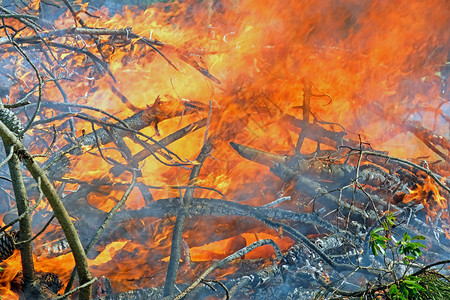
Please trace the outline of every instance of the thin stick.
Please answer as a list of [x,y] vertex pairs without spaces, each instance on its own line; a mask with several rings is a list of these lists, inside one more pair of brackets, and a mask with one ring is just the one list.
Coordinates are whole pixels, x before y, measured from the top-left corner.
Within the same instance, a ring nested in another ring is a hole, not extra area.
[[278,204],[288,200],[291,200],[291,197],[289,196],[285,197],[283,197],[279,198],[274,201],[264,205],[260,206],[262,208],[266,208],[271,207]]
[[55,217],[54,213],[51,217],[39,232],[29,240],[17,243],[18,244],[24,243],[26,242],[30,242],[34,240],[46,230],[51,223]]
[[[8,155],[2,163],[0,163],[0,169],[11,159],[14,153],[14,146],[11,146],[10,151]],[[6,151],[6,147],[5,145],[5,149]]]
[[[133,173],[132,181],[119,202],[112,208],[103,222],[99,227],[94,235],[91,239],[88,244],[85,248],[85,253],[87,254],[95,244],[98,240],[100,236],[106,228],[118,210],[124,205],[130,194],[136,185],[137,179],[137,172],[133,170],[132,175]],[[77,273],[75,272],[78,271],[74,268],[72,272],[71,277],[66,287],[65,292],[67,293],[70,289],[73,283]]]
[[[86,256],[77,232],[63,203],[45,173],[34,160],[17,137],[0,121],[0,136],[6,145],[13,145],[16,150],[16,153],[19,153],[22,158],[25,165],[36,181],[41,180],[41,189],[48,200],[62,228],[70,246],[76,263],[78,273],[80,274],[80,280],[81,284],[87,283],[92,279],[87,262]],[[90,299],[91,293],[91,289],[89,285],[81,290],[80,299]]]
[[312,92],[311,91],[312,87],[311,83],[309,79],[305,79],[305,86],[303,89],[303,102],[302,106],[303,114],[303,123],[304,127],[303,127],[301,132],[299,135],[296,146],[294,150],[294,154],[299,154],[301,150],[302,145],[306,135],[305,131],[309,131],[309,121],[311,109],[310,105]]
[[202,166],[206,158],[210,154],[212,147],[211,136],[203,146],[197,158],[198,164],[194,165],[191,172],[189,180],[189,184],[191,187],[186,190],[183,199],[183,205],[179,210],[173,231],[171,250],[170,258],[166,278],[164,289],[164,296],[169,296],[175,293],[175,283],[176,275],[178,270],[181,253],[182,239],[182,235],[187,217],[190,204],[193,198],[193,194],[195,189],[193,186],[200,172]]
[[13,108],[17,108],[31,104],[32,103],[26,100],[23,101],[21,101],[11,104],[4,104],[4,107],[7,108],[11,109]]
[[209,109],[207,118],[206,129],[205,131],[203,144],[206,144],[209,131],[210,122],[212,111],[212,102],[210,99],[209,104]]
[[[383,154],[375,152],[369,151],[362,151],[361,154],[370,155],[381,157],[396,161],[402,164],[412,166],[424,172],[428,175],[440,186],[448,192],[450,193],[450,188],[440,181],[437,174],[434,173],[429,170],[428,169],[416,164],[404,159],[398,158]],[[351,149],[354,150],[356,149]]]
[[[200,284],[205,277],[215,270],[224,266],[230,262],[240,257],[261,246],[266,245],[270,245],[274,248],[277,260],[279,260],[282,258],[282,254],[277,244],[273,240],[267,239],[263,239],[265,240],[260,240],[253,243],[245,247],[221,260],[216,262],[206,269],[192,284],[181,293],[172,300],[179,300],[187,295]],[[164,298],[164,300],[172,298]]]
[[96,276],[89,281],[83,284],[72,290],[71,290],[63,295],[56,297],[52,298],[52,300],[60,300],[64,299],[74,293],[80,290],[84,289],[88,287],[90,288],[91,285],[99,279]]
[[39,205],[42,200],[43,196],[43,193],[41,189],[40,188],[40,178],[38,181],[38,185],[39,195],[38,199],[34,205],[32,207],[28,208],[26,212],[22,213],[19,217],[7,224],[1,228],[0,227],[0,232],[2,232],[11,226],[12,226],[16,223],[21,220],[34,210]]
[[221,286],[224,290],[226,294],[225,298],[226,300],[230,299],[230,293],[228,289],[225,285],[225,284],[220,281],[216,280],[209,280],[203,279],[202,282],[203,283],[207,285],[214,290],[215,290],[213,286],[209,284],[209,282],[213,282]]
[[40,105],[42,100],[42,93],[43,81],[37,68],[27,55],[14,40],[10,36],[8,31],[5,26],[4,20],[2,19],[3,26],[5,27],[4,29],[5,33],[10,41],[11,43],[16,49],[28,62],[31,66],[35,72],[36,76],[38,80],[38,97],[37,106],[35,111],[32,117],[29,121],[27,125],[25,127],[19,134],[19,138],[23,137],[24,133],[31,128],[36,117],[40,109]]
[[40,17],[30,15],[20,14],[0,14],[0,19],[5,19],[10,18],[19,19],[23,18],[25,19],[38,20],[39,18]]

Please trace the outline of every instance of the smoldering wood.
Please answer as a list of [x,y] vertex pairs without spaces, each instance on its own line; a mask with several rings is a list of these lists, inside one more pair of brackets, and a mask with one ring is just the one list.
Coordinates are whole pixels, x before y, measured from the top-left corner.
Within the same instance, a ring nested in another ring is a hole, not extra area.
[[[318,273],[322,271],[320,264],[313,263],[316,260],[310,260],[311,255],[305,247],[300,244],[295,244],[290,250],[283,254],[281,261],[263,268],[255,272],[245,272],[243,275],[223,281],[223,284],[229,289],[231,298],[238,297],[244,297],[247,299],[266,299],[270,298],[290,295],[301,295],[306,298],[299,299],[309,299],[314,296],[313,291],[322,287],[317,279]],[[162,290],[161,288],[151,288],[109,295],[105,299],[160,299]],[[216,292],[205,286],[200,286],[187,297],[189,299],[199,299],[209,296],[225,298],[224,292],[219,289]],[[252,263],[252,260],[241,260],[235,263],[238,265]],[[283,286],[297,286],[295,290],[284,289]],[[178,286],[182,291],[188,286],[185,284],[179,284]],[[258,265],[262,262],[256,262]],[[240,269],[246,269],[241,266]],[[283,292],[279,291],[283,288]]]
[[[334,182],[336,186],[343,186],[356,177],[356,167],[349,164],[332,161],[332,156],[329,155],[335,151],[322,151],[309,155],[283,155],[275,154],[235,143],[230,141],[230,145],[243,157],[251,161],[267,166],[276,170],[277,174],[283,181],[290,181],[299,176],[313,177],[317,180]],[[380,188],[384,187],[389,188],[400,186],[400,180],[397,176],[389,174],[375,164],[359,166],[358,182]],[[292,170],[290,173],[283,165]],[[285,170],[278,170],[280,168]]]
[[[267,209],[265,208],[260,211],[251,206],[238,205],[235,203],[231,205],[221,214],[226,215],[232,215],[249,216],[257,219],[269,226],[276,229],[283,227],[286,232],[293,234],[296,239],[299,239],[326,261],[333,267],[347,270],[354,268],[350,265],[338,264],[334,263],[319,249],[310,242],[306,237],[285,224],[274,222],[270,220],[272,216],[266,217],[264,213],[271,215],[270,213],[272,209]],[[164,217],[177,214],[179,208],[180,202],[179,198],[170,198],[168,202],[172,204],[172,209],[166,206],[163,208],[158,207],[165,202],[161,200],[152,203],[155,204],[148,208],[147,207],[134,212],[118,212],[114,221],[117,222],[128,220],[131,218],[140,218],[139,214],[143,213],[143,217],[155,216],[155,213],[158,214],[157,218],[161,218],[160,214],[162,213]],[[227,206],[229,201],[206,199],[201,199],[195,198],[190,208],[190,215],[205,214],[195,203],[198,201],[204,205],[212,207],[214,211],[211,213],[209,208],[207,214],[220,215],[220,213],[215,210],[214,202],[219,202],[220,207]],[[312,214],[307,215],[303,214],[298,215],[299,219],[305,220],[305,223],[312,223],[318,226],[321,224],[326,228],[330,228],[334,231],[340,231],[324,220],[321,220]],[[289,216],[297,215],[293,212],[278,211],[277,213]],[[344,234],[345,237],[352,238],[352,234]],[[234,206],[237,211],[232,211],[230,207]],[[314,219],[319,220],[314,223]],[[101,213],[103,211],[97,210]]]

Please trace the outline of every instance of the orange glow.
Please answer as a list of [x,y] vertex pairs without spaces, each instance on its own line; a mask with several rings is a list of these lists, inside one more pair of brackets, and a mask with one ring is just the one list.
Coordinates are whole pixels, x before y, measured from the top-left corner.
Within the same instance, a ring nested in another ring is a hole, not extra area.
[[[439,212],[447,208],[447,199],[441,195],[438,188],[433,179],[429,176],[425,177],[423,185],[419,185],[408,194],[404,196],[403,202],[408,203],[412,201],[423,204],[431,218],[434,219]],[[446,212],[446,217],[448,220],[448,212]]]
[[128,241],[123,241],[121,242],[113,242],[107,245],[105,249],[95,258],[95,260],[90,261],[89,264],[91,266],[96,266],[101,264],[106,263],[111,260],[115,253],[123,248],[127,242]]
[[[271,239],[279,245],[283,251],[293,245],[293,241],[287,237],[283,238],[265,233],[244,233],[239,236],[234,237],[207,244],[199,247],[194,247],[190,249],[191,259],[193,261],[209,261],[218,259],[222,259],[228,256],[250,244],[262,239]],[[274,254],[273,248],[269,245],[265,245],[254,250],[245,255],[245,259],[252,259],[272,257]]]
[[19,271],[23,268],[21,266],[20,253],[17,249],[13,256],[12,256],[0,264],[0,265],[4,270],[0,274],[0,294],[2,298],[9,297],[6,299],[11,299],[11,300],[20,298],[16,294],[10,290],[10,284]]
[[[204,118],[209,118],[208,132],[214,143],[212,152],[205,162],[195,184],[220,190],[228,200],[255,206],[267,204],[274,200],[285,185],[264,166],[244,160],[228,145],[231,141],[281,155],[292,155],[301,129],[284,120],[287,114],[302,119],[303,93],[310,86],[311,102],[309,121],[331,130],[346,130],[346,139],[358,141],[358,134],[375,148],[401,158],[424,157],[431,161],[441,158],[405,128],[405,121],[415,121],[439,135],[448,134],[448,110],[448,100],[442,92],[443,83],[438,71],[447,63],[448,27],[448,0],[326,1],[221,0],[219,4],[207,8],[206,1],[168,1],[140,11],[137,7],[124,7],[120,13],[111,12],[105,7],[93,13],[100,18],[91,18],[88,4],[80,0],[74,3],[77,8],[76,20],[83,19],[88,27],[116,29],[130,28],[137,35],[166,44],[157,47],[173,66],[139,39],[120,36],[99,36],[99,48],[88,35],[56,37],[51,42],[82,48],[108,64],[108,69],[103,68],[88,55],[57,49],[52,53],[60,64],[49,68],[64,79],[60,81],[70,103],[86,105],[101,109],[123,120],[143,111],[142,121],[149,123],[141,132],[158,141],[187,125]],[[114,241],[106,240],[95,247],[99,254],[89,262],[94,276],[107,276],[112,282],[115,292],[162,284],[169,259],[174,217],[158,220],[146,217],[114,227]],[[189,218],[183,237],[190,248],[190,260],[202,267],[223,258],[260,239],[272,238],[284,252],[294,243],[280,231],[269,229],[253,220],[243,226],[236,218]],[[67,154],[71,164],[62,179],[80,182],[67,184],[66,191],[92,185],[92,189],[83,200],[94,208],[107,212],[120,200],[131,180],[130,171],[121,171],[118,175],[111,172],[112,165],[103,159],[97,146],[82,146],[83,155]],[[191,168],[205,140],[206,129],[202,128],[167,146],[180,158],[169,157],[164,150],[156,153],[163,164],[151,155],[137,165],[142,175],[137,182],[164,188],[150,190],[154,200],[183,195],[185,191],[168,187],[188,184]],[[430,178],[426,177],[423,183],[403,199],[423,204],[433,219],[448,204]],[[65,283],[74,265],[71,253],[52,257],[36,257],[36,270],[56,272]],[[21,56],[13,67],[18,82],[11,90],[10,99],[19,99],[36,84],[35,75]],[[53,135],[47,123],[33,127],[29,134],[37,139],[29,146],[34,154],[45,152]],[[76,117],[86,115],[116,123],[102,113],[77,107],[74,119],[77,137],[92,132],[92,123]],[[17,255],[5,262],[9,266],[1,275],[0,296],[10,297],[9,282],[21,268]],[[43,96],[45,102],[63,102],[58,86],[47,76]],[[148,203],[139,189],[135,187],[122,210],[141,209]],[[112,142],[101,146],[103,155],[127,166],[127,161]],[[65,119],[54,121],[58,134],[53,149],[62,149],[67,143]],[[245,255],[245,259],[270,258],[274,256],[273,247],[266,245]],[[54,24],[55,28],[80,27],[70,12],[66,12]],[[300,152],[306,154],[317,150],[317,141],[306,138]],[[123,140],[133,155],[145,148],[126,136]],[[216,191],[196,189],[193,197],[219,198]],[[57,116],[62,112],[45,108],[38,120]],[[185,278],[195,278],[201,267],[182,266],[188,270]],[[46,201],[40,204],[37,211],[43,214],[50,210]],[[18,33],[17,38],[35,35],[30,28]],[[24,25],[13,19],[5,19],[8,25],[19,28]],[[321,144],[320,149],[333,149],[338,146],[335,140],[332,144]],[[29,10],[38,10],[41,1],[34,0]],[[47,231],[60,233],[58,225],[52,224]],[[222,270],[221,276],[233,273],[235,267]],[[176,161],[186,165],[175,167],[168,165]],[[48,241],[38,239],[36,253],[40,251],[38,246]],[[215,78],[207,78],[205,69]],[[95,130],[100,131],[101,125],[95,124]],[[39,59],[46,64],[44,56]]]

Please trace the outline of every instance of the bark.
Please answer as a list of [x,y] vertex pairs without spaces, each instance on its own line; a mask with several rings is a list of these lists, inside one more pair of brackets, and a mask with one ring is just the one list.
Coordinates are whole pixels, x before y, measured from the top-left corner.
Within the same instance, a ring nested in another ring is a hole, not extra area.
[[[78,273],[80,277],[80,283],[83,284],[89,282],[92,278],[89,270],[85,253],[75,228],[71,221],[70,217],[56,191],[42,169],[37,164],[15,135],[0,121],[0,135],[5,144],[13,145],[16,153],[23,161],[25,165],[36,181],[41,183],[41,189],[48,200],[65,234],[73,253],[77,268]],[[90,299],[91,291],[91,287],[89,286],[80,290],[80,299]]]
[[[16,153],[11,158],[8,162],[15,197],[17,205],[18,216],[25,215],[20,221],[19,241],[28,241],[22,244],[19,248],[21,253],[21,257],[23,273],[23,291],[26,296],[29,292],[36,277],[35,274],[32,249],[32,244],[29,240],[32,238],[32,229],[30,215],[28,211],[29,207],[29,201],[24,183],[19,159]],[[10,150],[10,145],[4,142],[6,152]]]

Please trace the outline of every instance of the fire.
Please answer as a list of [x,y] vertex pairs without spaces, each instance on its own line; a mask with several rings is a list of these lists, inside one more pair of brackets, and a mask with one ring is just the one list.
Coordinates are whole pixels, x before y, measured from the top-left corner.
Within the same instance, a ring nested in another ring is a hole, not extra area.
[[14,255],[5,261],[0,265],[3,270],[1,273],[0,284],[0,294],[3,298],[7,296],[13,299],[18,299],[18,296],[12,291],[10,289],[11,282],[17,274],[21,269],[20,253],[16,250]]
[[[423,185],[419,185],[408,194],[404,196],[403,202],[408,203],[412,201],[423,204],[431,218],[434,219],[436,215],[447,208],[447,201],[449,200],[442,196],[434,181],[430,176],[425,176]],[[448,211],[447,214],[447,219],[448,217]]]
[[[208,117],[208,134],[214,137],[214,148],[195,184],[220,190],[228,200],[259,206],[273,201],[284,185],[263,166],[247,163],[235,154],[229,145],[230,140],[277,154],[292,154],[300,130],[292,124],[280,122],[285,115],[301,116],[304,89],[311,88],[311,113],[309,121],[336,129],[340,123],[349,135],[357,140],[357,133],[380,149],[388,149],[391,155],[407,158],[425,156],[435,159],[439,157],[405,129],[405,121],[413,120],[443,136],[447,133],[448,104],[442,91],[443,79],[436,71],[448,60],[445,47],[449,41],[447,1],[443,0],[425,1],[313,1],[223,0],[206,7],[204,1],[173,1],[162,3],[141,11],[134,7],[125,7],[119,15],[104,8],[95,13],[100,18],[92,18],[83,13],[90,10],[87,2],[77,1],[77,18],[82,18],[89,27],[116,29],[129,28],[141,38],[100,36],[98,48],[92,40],[69,36],[61,36],[52,41],[69,46],[79,46],[108,62],[108,68],[102,68],[87,55],[56,52],[57,60],[64,63],[52,67],[52,72],[67,80],[61,81],[70,103],[95,107],[123,120],[142,110],[149,113],[142,118],[153,121],[142,133],[158,140],[193,122]],[[157,221],[145,217],[140,223],[134,220],[113,234],[120,237],[106,246],[98,246],[100,254],[90,261],[94,276],[108,276],[117,291],[162,284],[168,258],[174,220]],[[285,252],[294,242],[273,229],[269,231],[254,222],[240,226],[236,218],[205,218],[191,220],[183,237],[190,249],[191,261],[198,263],[220,259],[259,239],[272,238]],[[95,146],[83,147],[84,155],[69,155],[66,191],[76,190],[83,184],[90,183],[97,188],[86,196],[88,204],[106,213],[120,200],[131,179],[129,173],[112,174],[110,165],[101,155],[126,165],[125,157],[110,143],[101,146],[101,151]],[[205,140],[205,128],[173,143],[168,148],[180,158],[156,153],[167,163],[177,162],[184,166],[176,167],[161,163],[153,156],[140,163],[140,183],[164,188],[151,190],[154,199],[180,196],[185,191],[167,187],[187,185],[191,168]],[[404,198],[406,202],[414,201],[422,203],[433,218],[446,207],[446,201],[430,178],[426,176],[424,183]],[[63,281],[68,279],[73,263],[67,253],[59,257],[37,263],[37,269],[58,273]],[[18,68],[15,75],[22,83],[11,89],[10,99],[21,99],[22,89],[33,87],[34,73],[26,67]],[[44,152],[52,134],[44,123],[34,128],[30,134],[38,139],[29,146],[36,153]],[[61,94],[53,80],[47,80],[44,91],[44,102],[61,102]],[[77,137],[102,128],[74,116]],[[63,148],[67,143],[65,119],[54,121],[59,134],[54,148]],[[146,205],[137,187],[123,209],[138,209]],[[69,11],[55,21],[55,28],[79,27]],[[272,258],[273,250],[267,246],[251,251],[245,258]],[[142,37],[166,43],[159,48],[167,60],[142,43]],[[144,149],[142,145],[125,137],[126,145],[133,155]],[[101,112],[84,108],[76,110],[78,115],[86,114],[99,119],[106,116]],[[195,197],[219,197],[215,191],[196,189]],[[317,143],[306,138],[302,153],[314,152]],[[15,275],[2,273],[2,294],[8,290],[6,282]],[[45,106],[42,117],[53,117],[59,113]],[[33,36],[34,32],[26,28],[18,37]],[[34,0],[30,7],[34,12],[42,3]],[[13,26],[20,27],[16,20],[6,20]],[[200,270],[194,269],[189,276],[193,278]],[[22,58],[18,64],[27,65]]]

